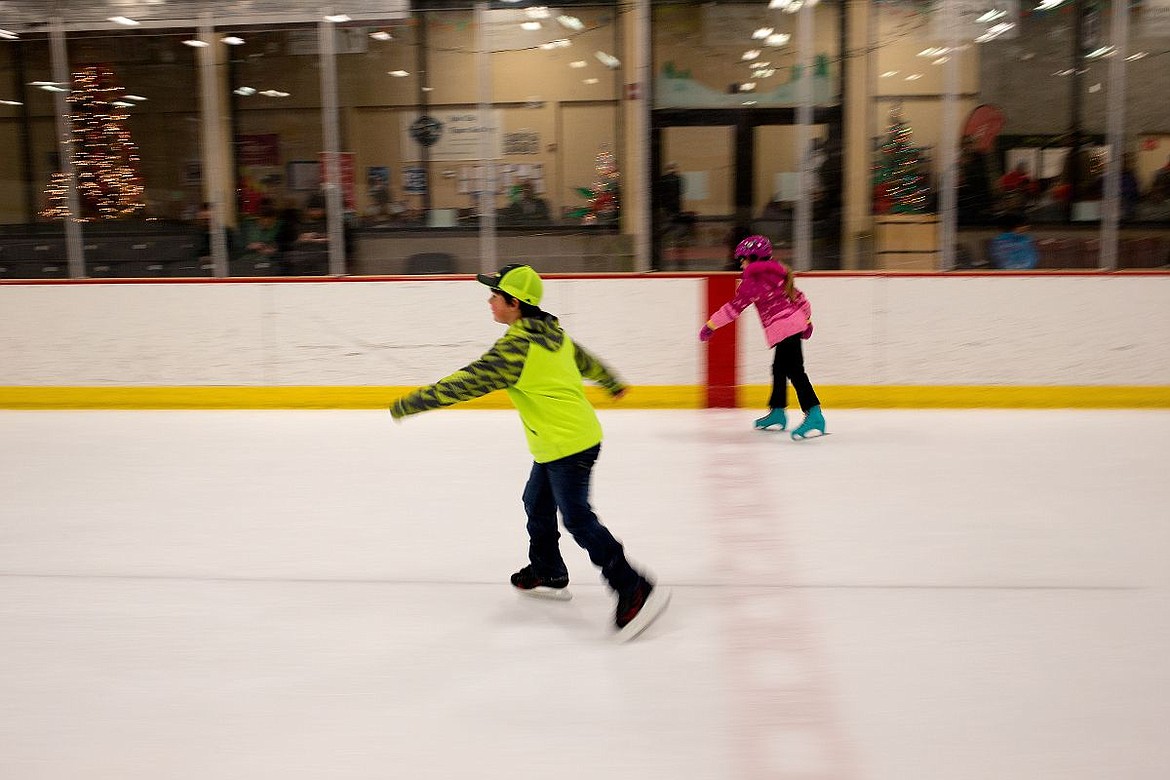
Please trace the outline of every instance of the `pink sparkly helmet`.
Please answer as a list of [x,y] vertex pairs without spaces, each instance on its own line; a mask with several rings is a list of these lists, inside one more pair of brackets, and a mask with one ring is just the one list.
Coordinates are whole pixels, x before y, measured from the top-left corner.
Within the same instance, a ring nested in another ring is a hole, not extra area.
[[767,237],[760,235],[753,235],[741,240],[735,251],[735,259],[745,259],[749,262],[760,260],[769,260],[772,256],[772,244]]

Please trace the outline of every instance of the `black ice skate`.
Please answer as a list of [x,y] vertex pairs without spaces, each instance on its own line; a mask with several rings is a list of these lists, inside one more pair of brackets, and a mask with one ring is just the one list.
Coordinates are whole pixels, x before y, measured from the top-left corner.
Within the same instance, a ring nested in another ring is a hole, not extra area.
[[528,565],[511,576],[511,584],[519,591],[529,596],[559,600],[570,600],[573,596],[567,587],[569,582],[568,577],[547,578],[536,574],[532,566]]
[[641,577],[634,589],[619,596],[615,619],[618,630],[618,641],[625,642],[637,637],[656,620],[666,608],[672,595],[668,589],[657,586]]

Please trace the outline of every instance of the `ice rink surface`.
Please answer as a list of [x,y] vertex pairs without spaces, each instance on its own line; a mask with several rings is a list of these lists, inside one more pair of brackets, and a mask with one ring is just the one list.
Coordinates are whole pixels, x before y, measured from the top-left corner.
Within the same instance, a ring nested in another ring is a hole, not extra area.
[[602,411],[607,436],[594,480],[594,506],[633,559],[674,590],[670,610],[634,644],[612,640],[613,600],[581,550],[563,538],[576,598],[566,603],[524,599],[506,584],[527,553],[520,495],[530,464],[515,412],[443,410],[394,424],[384,412],[0,412],[0,778],[7,780],[428,779],[536,777],[569,780],[1166,780],[1170,771],[1170,413],[1159,411],[828,411],[829,437],[796,444],[786,434],[751,431],[752,411]]

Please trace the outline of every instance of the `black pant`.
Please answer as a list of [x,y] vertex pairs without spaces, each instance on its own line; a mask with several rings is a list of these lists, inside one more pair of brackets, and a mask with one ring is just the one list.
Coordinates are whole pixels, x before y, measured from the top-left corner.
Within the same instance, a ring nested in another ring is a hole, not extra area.
[[774,347],[774,357],[772,369],[773,377],[773,389],[768,404],[769,408],[787,408],[788,380],[793,384],[802,411],[807,413],[811,408],[820,404],[812,385],[804,369],[800,334],[785,338]]
[[546,463],[534,463],[523,496],[523,501],[528,518],[527,527],[530,540],[529,558],[537,574],[547,577],[567,576],[567,569],[559,550],[557,512],[559,508],[565,528],[579,545],[587,551],[592,562],[600,568],[605,579],[616,592],[626,593],[637,585],[639,576],[626,560],[622,546],[600,522],[588,502],[592,469],[599,455],[600,444],[578,453]]

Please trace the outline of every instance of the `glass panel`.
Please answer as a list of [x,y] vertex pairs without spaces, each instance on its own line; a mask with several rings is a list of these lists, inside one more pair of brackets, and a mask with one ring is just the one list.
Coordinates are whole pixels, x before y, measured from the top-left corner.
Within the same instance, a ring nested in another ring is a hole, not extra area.
[[[1010,31],[980,45],[980,118],[975,125],[998,135],[985,164],[991,187],[990,196],[971,188],[959,191],[959,217],[964,228],[960,241],[975,263],[995,268],[1017,263],[1009,259],[1010,232],[1031,234],[1041,268],[1080,267],[1082,246],[1094,245],[1092,264],[1096,265],[1096,226],[1071,227],[1068,220],[1099,220],[1104,132],[1103,114],[1092,131],[1085,110],[1089,75],[1086,64],[1100,75],[1103,65],[1085,63],[1078,55],[1079,9],[1070,4],[1046,10],[1028,3],[1004,21],[1017,23]],[[1101,20],[1094,7],[1090,24]],[[1099,26],[1085,40],[1101,35]]]
[[626,66],[619,57],[615,7],[552,7],[490,10],[487,14],[487,36],[491,50],[492,96],[502,137],[497,180],[498,256],[537,258],[538,268],[566,271],[604,271],[633,269],[633,241],[617,232],[623,212],[621,200],[622,161],[618,132],[619,99]]
[[[770,8],[768,3],[746,4],[703,3],[690,5],[663,5],[653,9],[655,108],[684,107],[795,106],[799,101],[800,72],[796,52],[796,14]],[[839,103],[840,5],[824,2],[815,7],[813,94],[816,105],[829,105]]]
[[[414,232],[425,224],[429,199],[428,185],[438,181],[411,151],[417,148],[410,137],[410,127],[420,114],[419,105],[428,100],[436,84],[444,92],[448,85],[429,70],[430,82],[420,80],[419,28],[426,22],[426,14],[414,20],[397,20],[346,32],[345,46],[338,48],[337,62],[342,149],[352,154],[355,178],[355,209],[348,223],[350,240],[347,254],[350,274],[394,274],[407,272],[410,255],[427,250],[436,251],[446,248],[419,246],[426,240]],[[433,258],[426,270],[449,272],[457,269]]]
[[231,110],[235,120],[234,146],[237,199],[237,213],[232,244],[231,276],[261,276],[310,272],[315,269],[293,265],[300,255],[290,255],[302,234],[319,232],[318,209],[324,197],[322,164],[324,147],[321,110],[318,29],[314,25],[281,30],[234,32],[244,42],[232,48],[229,72]]
[[[85,275],[92,277],[143,277],[185,275],[198,267],[197,239],[191,226],[203,201],[198,71],[195,48],[183,43],[196,37],[192,31],[145,31],[72,33],[66,39],[73,90],[69,93],[70,129],[81,220],[84,224]],[[48,209],[62,215],[67,208],[67,182],[59,176],[44,189]]]
[[[764,126],[755,129],[755,166],[751,231],[769,237],[781,258],[789,262],[794,239],[795,204],[798,198],[798,148],[799,128],[795,126]],[[835,268],[839,266],[839,242],[841,158],[839,144],[830,143],[828,125],[813,125],[810,132],[813,142],[812,268],[817,269]]]
[[[876,91],[871,125],[874,129],[873,202],[876,262],[879,267],[930,270],[940,267],[939,218],[942,144],[958,143],[964,135],[978,136],[978,144],[964,144],[958,163],[958,224],[983,223],[993,218],[995,169],[992,157],[995,134],[979,129],[978,101],[968,97],[978,92],[980,79],[977,32],[971,19],[957,34],[955,49],[947,42],[953,39],[942,12],[923,13],[916,4],[882,3],[875,18],[877,45],[874,61]],[[960,138],[944,137],[948,90],[953,90],[950,107]],[[956,68],[955,84],[948,83],[948,71]]]
[[664,129],[662,135],[662,157],[665,166],[658,180],[673,167],[680,178],[683,219],[662,225],[660,269],[712,270],[726,267],[730,262],[734,244],[740,237],[735,234],[735,131],[734,127],[714,127],[677,127]]
[[[47,204],[46,192],[52,180],[61,180],[55,118],[55,93],[42,88],[55,89],[49,42],[45,36],[27,36],[19,40],[4,40],[0,46],[0,136],[0,176],[6,183],[0,192],[0,278],[63,278],[69,275],[63,220],[41,216]],[[28,82],[41,82],[42,86],[33,86]]]
[[1155,6],[1149,3],[1140,13],[1130,15],[1127,59],[1126,150],[1130,152],[1132,180],[1122,179],[1123,213],[1134,223],[1131,229],[1124,230],[1118,254],[1118,267],[1146,268],[1170,265],[1170,131],[1170,81],[1165,78],[1165,50],[1170,31],[1170,8],[1162,1]]

